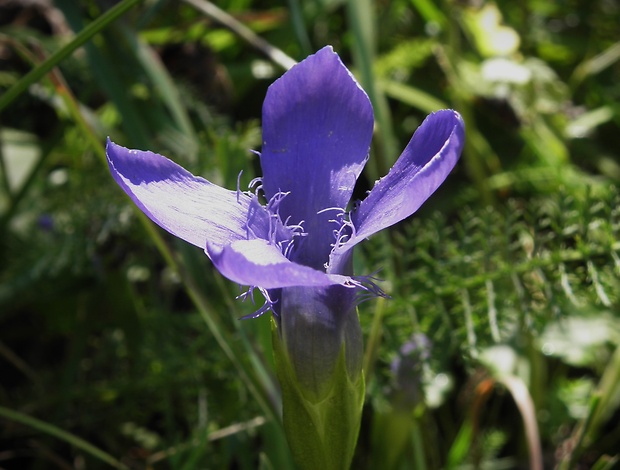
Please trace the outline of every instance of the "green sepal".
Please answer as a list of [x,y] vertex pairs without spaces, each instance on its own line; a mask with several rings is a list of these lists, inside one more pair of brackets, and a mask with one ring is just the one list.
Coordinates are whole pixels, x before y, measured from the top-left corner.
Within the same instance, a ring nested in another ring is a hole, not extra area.
[[304,398],[304,394],[300,387],[277,329],[276,323],[272,319],[272,333],[276,372],[282,389],[283,415],[284,428],[293,457],[300,470],[345,470],[350,468],[359,433],[365,389],[363,372],[353,381],[349,379],[345,362],[344,344],[341,350],[331,381],[331,388],[322,400],[314,402]]

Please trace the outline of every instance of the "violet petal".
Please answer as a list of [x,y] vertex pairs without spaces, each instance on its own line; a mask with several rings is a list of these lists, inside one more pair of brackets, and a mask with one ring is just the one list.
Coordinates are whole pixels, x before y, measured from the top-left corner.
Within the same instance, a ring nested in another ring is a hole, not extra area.
[[154,222],[172,234],[203,249],[209,243],[222,246],[247,237],[246,227],[251,198],[245,194],[227,190],[191,173],[165,157],[149,151],[129,150],[114,143],[108,139],[106,150],[110,171],[115,180],[141,210]]
[[236,241],[229,245],[222,247],[207,244],[207,253],[220,273],[229,279],[242,285],[256,286],[266,289],[275,289],[284,287],[303,286],[325,286],[339,284],[344,285],[350,282],[350,277],[339,275],[329,275],[306,266],[300,265],[287,259],[276,245],[270,244],[265,240],[258,239]]
[[316,215],[323,209],[336,207],[344,209],[348,204],[356,181],[368,157],[373,127],[373,113],[369,98],[329,45],[296,65],[269,87],[263,106],[263,144],[261,158],[265,195],[269,199],[281,191],[290,193],[280,202],[279,213],[284,221],[291,216],[290,223],[296,224],[303,220],[308,235],[295,255],[302,263],[320,269],[327,260],[333,238],[332,231],[334,226],[328,222],[335,215],[329,211]]
[[464,124],[459,114],[452,110],[442,110],[428,116],[416,131],[402,154],[386,176],[378,181],[368,195],[361,203],[357,211],[352,214],[352,220],[355,227],[355,233],[349,241],[334,252],[332,262],[358,243],[373,234],[406,218],[415,212],[435,191],[453,169],[460,156],[464,143]]

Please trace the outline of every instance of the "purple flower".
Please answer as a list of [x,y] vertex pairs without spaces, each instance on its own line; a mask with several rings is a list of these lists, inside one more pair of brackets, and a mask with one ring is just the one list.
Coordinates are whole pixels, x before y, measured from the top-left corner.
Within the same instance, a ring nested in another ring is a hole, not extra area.
[[[263,106],[263,142],[260,160],[264,177],[253,182],[254,191],[227,190],[192,174],[163,156],[151,152],[126,149],[108,141],[107,153],[110,170],[115,180],[147,216],[170,233],[203,249],[219,271],[232,281],[261,290],[267,300],[257,315],[270,309],[274,312],[282,337],[301,382],[307,379],[309,387],[317,389],[331,371],[344,345],[347,370],[356,377],[361,369],[362,341],[356,311],[356,294],[363,290],[380,293],[369,278],[352,276],[352,249],[365,238],[404,219],[416,211],[447,177],[459,158],[464,142],[464,125],[456,111],[444,110],[430,115],[419,128],[390,172],[376,183],[366,198],[352,211],[347,210],[356,181],[367,161],[373,129],[373,111],[368,97],[331,47],[325,47],[289,70],[269,88]],[[262,206],[256,194],[264,193],[267,204]]]
[[408,341],[401,346],[398,354],[391,363],[391,370],[393,380],[391,390],[391,401],[394,407],[400,410],[404,411],[413,409],[420,401],[422,397],[422,376],[424,364],[429,360],[432,344],[428,337],[421,333],[414,333]]

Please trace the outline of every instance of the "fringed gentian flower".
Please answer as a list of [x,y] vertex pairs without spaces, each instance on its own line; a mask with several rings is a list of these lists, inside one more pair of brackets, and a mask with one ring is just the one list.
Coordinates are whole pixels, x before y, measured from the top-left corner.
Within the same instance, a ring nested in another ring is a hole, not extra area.
[[[313,406],[333,397],[339,380],[344,388],[355,386],[357,395],[353,407],[354,428],[353,447],[359,424],[363,386],[361,370],[363,350],[362,337],[356,307],[360,294],[382,294],[370,277],[354,276],[352,268],[352,249],[363,240],[413,214],[447,177],[459,158],[464,142],[464,126],[459,114],[451,110],[435,112],[423,122],[389,173],[377,182],[364,200],[350,208],[353,188],[367,160],[373,131],[373,111],[368,97],[331,47],[325,47],[289,70],[269,88],[263,106],[263,142],[260,157],[263,176],[252,184],[253,191],[227,190],[192,174],[163,156],[151,152],[125,149],[109,141],[107,147],[109,166],[114,179],[148,217],[170,233],[204,250],[220,273],[238,284],[260,289],[267,302],[255,315],[272,310],[276,325],[275,344],[280,379],[283,386],[285,427],[296,426],[289,421],[303,421],[300,427],[315,429],[321,442],[336,441],[322,411],[307,411],[306,421],[296,412],[287,412],[287,387],[292,387],[299,398]],[[283,384],[283,367],[290,373],[290,385]],[[350,459],[353,451],[340,449],[344,459]],[[267,203],[262,206],[258,197],[262,192]],[[298,457],[308,460],[306,449]]]

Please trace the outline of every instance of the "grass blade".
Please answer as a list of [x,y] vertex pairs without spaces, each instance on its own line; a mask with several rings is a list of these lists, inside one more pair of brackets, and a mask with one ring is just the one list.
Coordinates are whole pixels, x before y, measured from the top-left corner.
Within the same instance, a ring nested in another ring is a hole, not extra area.
[[58,427],[25,414],[0,406],[0,416],[12,421],[18,422],[22,424],[37,430],[42,433],[55,437],[66,442],[74,447],[79,449],[104,462],[113,467],[121,469],[127,469],[127,467],[111,455],[93,445],[81,438],[73,434],[63,430]]
[[17,97],[22,93],[31,85],[39,80],[48,72],[71,54],[95,35],[136,5],[143,0],[123,0],[87,26],[69,43],[51,56],[44,62],[32,70],[1,96],[0,97],[0,112],[4,109]]

